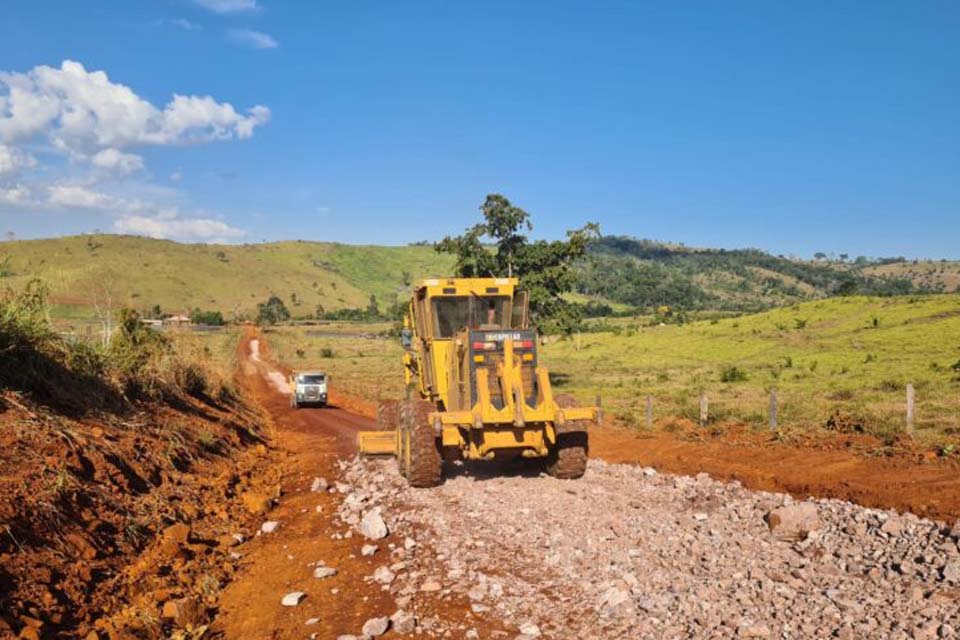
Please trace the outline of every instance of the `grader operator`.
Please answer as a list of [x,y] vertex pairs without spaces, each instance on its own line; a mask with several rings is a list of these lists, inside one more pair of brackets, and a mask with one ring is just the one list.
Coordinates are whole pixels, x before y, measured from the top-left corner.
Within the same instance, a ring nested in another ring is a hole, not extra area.
[[567,397],[554,397],[547,369],[539,364],[537,332],[529,326],[528,297],[515,278],[426,279],[414,288],[402,336],[404,351],[403,359],[408,395],[406,400],[380,402],[377,421],[382,431],[360,432],[358,439],[360,452],[367,455],[396,455],[399,469],[413,487],[430,487],[441,483],[444,461],[501,459],[517,457],[542,459],[547,472],[559,478],[579,478],[585,471],[588,449],[587,424],[600,421],[600,410],[595,407],[575,408]]

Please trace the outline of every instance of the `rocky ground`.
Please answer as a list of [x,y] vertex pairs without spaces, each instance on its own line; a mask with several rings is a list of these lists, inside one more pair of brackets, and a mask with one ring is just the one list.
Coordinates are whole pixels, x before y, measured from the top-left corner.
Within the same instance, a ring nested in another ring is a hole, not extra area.
[[[666,475],[649,468],[592,461],[583,480],[562,482],[523,468],[457,467],[441,488],[410,490],[396,471],[394,461],[343,461],[341,478],[331,490],[344,494],[337,514],[342,528],[335,536],[366,536],[362,553],[381,559],[368,579],[391,593],[397,607],[351,633],[374,638],[388,628],[395,634],[416,633],[426,637],[579,638],[955,638],[960,625],[960,527],[833,500],[795,501],[787,495],[749,491],[736,483],[719,483],[702,474],[695,477]],[[465,611],[456,623],[437,612],[459,602]]]

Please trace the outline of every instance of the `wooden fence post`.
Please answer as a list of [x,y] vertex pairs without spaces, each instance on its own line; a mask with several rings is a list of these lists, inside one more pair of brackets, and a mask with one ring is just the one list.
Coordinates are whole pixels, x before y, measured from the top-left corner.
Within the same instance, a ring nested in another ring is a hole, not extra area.
[[906,432],[911,435],[912,435],[914,427],[915,411],[915,393],[913,383],[908,383],[906,387]]
[[700,425],[703,426],[707,423],[708,419],[709,402],[705,391],[701,391],[699,405],[699,411]]
[[769,425],[771,430],[777,430],[778,404],[777,392],[775,388],[771,390],[769,408]]
[[646,423],[647,429],[653,429],[653,400],[652,395],[647,394],[646,399]]

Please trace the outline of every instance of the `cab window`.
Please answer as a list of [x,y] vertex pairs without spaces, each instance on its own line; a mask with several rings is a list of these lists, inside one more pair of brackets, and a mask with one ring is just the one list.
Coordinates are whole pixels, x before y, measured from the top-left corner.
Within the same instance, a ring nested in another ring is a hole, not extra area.
[[432,302],[435,322],[434,330],[436,337],[451,338],[463,329],[492,328],[510,328],[510,319],[506,316],[509,306],[509,298],[505,296],[451,296],[434,298]]
[[297,376],[297,382],[301,384],[307,384],[314,385],[321,384],[325,381],[325,376],[321,374],[303,374]]

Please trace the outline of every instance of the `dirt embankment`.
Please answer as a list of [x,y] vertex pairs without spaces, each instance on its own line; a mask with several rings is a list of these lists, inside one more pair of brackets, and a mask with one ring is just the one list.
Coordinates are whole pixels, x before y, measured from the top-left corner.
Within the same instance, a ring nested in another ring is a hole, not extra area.
[[253,533],[254,511],[263,510],[276,493],[276,480],[263,434],[269,418],[239,402],[179,397],[160,402],[146,402],[74,418],[29,401],[25,396],[8,390],[0,398],[0,638],[156,638],[198,633],[218,614],[220,588],[231,580],[240,560],[233,552],[240,539]]

